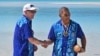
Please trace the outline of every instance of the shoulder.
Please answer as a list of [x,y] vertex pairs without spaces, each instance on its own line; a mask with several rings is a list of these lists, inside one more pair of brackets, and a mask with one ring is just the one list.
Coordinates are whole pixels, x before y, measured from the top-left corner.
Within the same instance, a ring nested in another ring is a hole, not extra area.
[[79,23],[76,22],[72,20],[69,21],[71,21],[71,25],[75,26],[79,26]]
[[59,20],[52,25],[52,26],[56,26],[61,24],[61,20]]
[[20,27],[23,27],[21,26],[28,23],[27,19],[23,16],[24,17],[22,17],[17,21],[17,25]]
[[61,21],[60,20],[56,22],[51,26],[51,29],[56,30],[61,29],[62,25],[61,26]]

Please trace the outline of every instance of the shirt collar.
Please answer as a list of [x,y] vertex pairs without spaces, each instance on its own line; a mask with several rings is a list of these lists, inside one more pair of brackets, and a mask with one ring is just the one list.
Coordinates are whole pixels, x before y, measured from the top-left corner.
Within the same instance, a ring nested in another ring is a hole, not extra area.
[[30,19],[24,15],[22,16],[26,18],[26,21],[27,19],[30,23],[31,21],[32,20],[28,20]]
[[[61,21],[61,19],[57,22],[61,25],[63,25]],[[70,25],[72,21],[71,19],[69,25]]]

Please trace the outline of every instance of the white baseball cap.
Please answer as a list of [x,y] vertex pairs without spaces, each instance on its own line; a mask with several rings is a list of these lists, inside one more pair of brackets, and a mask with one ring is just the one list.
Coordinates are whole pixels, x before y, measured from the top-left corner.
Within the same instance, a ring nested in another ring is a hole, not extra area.
[[29,4],[25,4],[23,8],[23,12],[29,10],[37,10],[37,9],[33,4],[27,3]]

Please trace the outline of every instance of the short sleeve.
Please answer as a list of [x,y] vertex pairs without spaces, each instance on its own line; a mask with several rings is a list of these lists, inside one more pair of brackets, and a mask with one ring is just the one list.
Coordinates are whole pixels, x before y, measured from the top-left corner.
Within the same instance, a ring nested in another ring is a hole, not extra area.
[[31,37],[33,37],[33,32],[29,24],[25,24],[24,27],[24,29],[25,39],[27,39]]
[[55,41],[55,35],[53,25],[50,30],[48,35],[48,39],[51,39],[49,40]]
[[76,34],[78,38],[82,38],[84,35],[84,34],[79,24],[78,23],[77,32]]

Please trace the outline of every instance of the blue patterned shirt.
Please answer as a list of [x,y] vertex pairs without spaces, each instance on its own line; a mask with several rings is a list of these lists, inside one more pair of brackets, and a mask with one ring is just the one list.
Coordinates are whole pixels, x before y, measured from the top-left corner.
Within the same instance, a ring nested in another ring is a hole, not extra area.
[[52,40],[54,43],[52,56],[77,56],[77,52],[76,54],[73,50],[74,45],[78,44],[77,43],[77,38],[81,38],[85,35],[84,34],[79,24],[71,20],[70,21],[70,22],[67,33],[68,35],[69,36],[64,36],[64,33],[65,29],[61,22],[61,20],[57,22],[58,23],[53,24],[50,30],[48,37],[48,39]]
[[[20,18],[20,20],[18,20],[18,22],[16,23],[15,31],[14,31],[14,40],[13,40],[13,45],[15,46],[13,47],[14,48],[14,53],[13,53],[13,56],[29,56],[30,53],[29,51],[31,49],[31,50],[34,50],[32,49],[33,47],[32,44],[29,43],[28,38],[30,38],[33,37],[32,25],[31,25],[32,21],[29,20],[27,17],[23,15],[22,17]],[[33,51],[32,52],[33,53]],[[31,47],[31,48],[30,48]],[[33,55],[33,54],[32,55]]]

